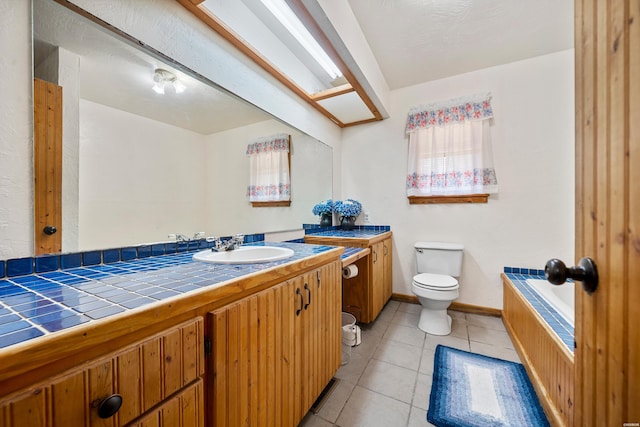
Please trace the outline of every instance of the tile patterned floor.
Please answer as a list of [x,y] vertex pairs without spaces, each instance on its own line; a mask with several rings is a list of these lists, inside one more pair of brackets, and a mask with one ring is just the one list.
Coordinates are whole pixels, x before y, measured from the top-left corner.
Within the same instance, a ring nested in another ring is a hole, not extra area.
[[362,326],[362,345],[352,348],[351,360],[339,369],[336,376],[339,380],[317,414],[309,413],[299,426],[308,427],[340,426],[345,427],[409,427],[430,426],[426,419],[432,380],[434,356],[437,343],[494,357],[520,362],[501,319],[492,317],[450,311],[453,320],[452,333],[444,337],[425,334],[417,328],[420,305],[390,301],[374,323]]

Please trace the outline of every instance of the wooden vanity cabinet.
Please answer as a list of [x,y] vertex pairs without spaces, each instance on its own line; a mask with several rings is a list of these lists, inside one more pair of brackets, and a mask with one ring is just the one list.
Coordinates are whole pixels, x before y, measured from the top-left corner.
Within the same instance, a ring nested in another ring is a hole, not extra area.
[[[114,352],[98,360],[90,361],[80,366],[0,400],[0,427],[67,427],[71,426],[114,427],[127,425],[146,426],[204,426],[203,394],[201,377],[204,373],[203,351],[203,318],[199,317],[166,330],[147,339]],[[121,407],[111,416],[103,418],[98,414],[101,402],[117,400],[116,394],[122,397]],[[176,423],[172,421],[160,424],[161,419],[180,421]],[[135,421],[142,416],[145,421]]]
[[358,276],[348,279],[343,279],[343,310],[354,315],[359,322],[369,323],[375,320],[392,294],[392,232],[387,232],[371,239],[359,238],[348,238],[333,236],[325,236],[305,235],[305,243],[370,248],[370,254],[365,258],[358,260],[355,264],[359,270]]
[[247,425],[258,426],[297,426],[337,370],[341,362],[341,263],[336,261],[211,312],[208,321],[213,332],[209,382],[211,392],[209,396],[211,425],[218,427]]

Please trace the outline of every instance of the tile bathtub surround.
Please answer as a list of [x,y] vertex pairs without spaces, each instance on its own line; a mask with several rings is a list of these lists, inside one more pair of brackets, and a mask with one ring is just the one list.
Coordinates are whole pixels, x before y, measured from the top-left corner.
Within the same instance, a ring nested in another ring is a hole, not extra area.
[[[294,257],[269,263],[238,265],[218,265],[196,262],[192,260],[194,251],[167,254],[159,256],[146,256],[125,261],[126,255],[133,248],[121,248],[123,261],[81,266],[77,257],[60,256],[61,264],[75,265],[66,269],[19,276],[11,276],[0,280],[0,348],[40,336],[111,315],[255,272],[317,254],[333,248],[328,246],[284,243],[269,243],[269,245],[289,247],[295,251]],[[96,254],[88,256],[91,263],[96,262]]]
[[450,311],[453,321],[451,335],[443,337],[426,334],[417,328],[421,305],[389,301],[375,322],[362,326],[362,344],[352,348],[351,358],[348,364],[341,366],[336,375],[339,381],[316,414],[309,413],[300,426],[328,426],[407,427],[430,426],[426,419],[431,388],[435,350],[437,345],[441,344],[494,357],[520,362],[500,318]]
[[574,350],[574,345],[575,329],[543,298],[539,294],[532,290],[530,285],[525,281],[528,279],[544,279],[544,271],[540,274],[531,274],[531,270],[524,269],[528,273],[522,273],[523,268],[516,272],[508,272],[505,266],[505,274],[511,281],[518,290],[542,317],[572,353]]

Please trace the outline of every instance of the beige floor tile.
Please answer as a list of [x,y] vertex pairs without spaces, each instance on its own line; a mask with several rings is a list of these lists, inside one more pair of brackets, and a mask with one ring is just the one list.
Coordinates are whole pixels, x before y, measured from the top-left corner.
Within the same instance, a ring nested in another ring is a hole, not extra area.
[[504,348],[496,345],[471,341],[470,343],[471,351],[475,353],[519,363],[522,363],[516,351],[508,348]]
[[364,371],[369,361],[369,358],[360,356],[361,355],[352,353],[351,357],[348,363],[340,367],[334,377],[352,384],[357,384],[361,375]]
[[373,391],[406,403],[411,404],[414,392],[415,385],[418,375],[416,371],[408,369],[382,361],[372,360],[367,366],[359,381],[358,385]]
[[394,316],[391,322],[394,323],[406,325],[406,326],[417,327],[419,320],[419,316],[420,316],[419,312],[415,313],[402,311],[397,311]]
[[415,326],[409,326],[397,323],[391,323],[389,326],[383,338],[385,339],[389,339],[422,348],[426,334]]
[[431,391],[432,381],[432,375],[424,374],[418,374],[418,376],[414,393],[412,404],[412,406],[425,410],[427,410],[429,406],[429,400]]
[[363,333],[373,334],[383,336],[391,322],[388,322],[380,320],[375,321],[367,324],[361,324],[359,325]]
[[421,408],[412,407],[409,419],[408,427],[434,427],[434,425],[428,422],[426,418],[426,410]]
[[334,425],[334,424],[321,418],[320,416],[312,414],[313,413],[308,413],[303,419],[299,425],[299,427],[330,427]]
[[336,424],[345,427],[379,427],[406,426],[408,422],[410,410],[410,406],[407,404],[371,391],[363,387],[356,386],[348,401],[338,419]]
[[402,303],[401,302],[398,308],[398,311],[416,314],[420,314],[422,307],[420,304],[406,303]]
[[452,318],[452,327],[451,331],[450,336],[459,337],[459,338],[468,339],[468,334],[467,323],[464,318]]
[[490,344],[505,348],[514,349],[513,345],[506,331],[502,330],[490,329],[470,324],[468,326],[469,340],[472,341]]
[[334,387],[329,396],[326,397],[325,400],[317,414],[320,417],[332,423],[335,423],[340,413],[344,407],[355,387],[355,384],[352,384],[345,381],[338,380],[337,384]]
[[448,310],[448,313],[452,318],[457,319],[464,319],[466,322],[466,313],[458,311],[452,310]]
[[503,322],[501,318],[497,317],[488,316],[475,314],[467,314],[466,316],[467,324],[479,326],[490,329],[494,329],[498,330],[505,331],[505,327]]
[[373,356],[374,359],[386,362],[409,369],[417,371],[420,365],[421,351],[420,347],[413,346],[392,340],[383,339],[378,346]]
[[422,354],[421,359],[419,370],[419,373],[425,374],[429,374],[429,375],[433,374],[434,364],[435,349],[425,347]]
[[445,336],[439,336],[427,334],[425,342],[425,349],[428,348],[435,350],[436,346],[439,344],[463,350],[468,351],[470,350],[469,343],[468,339],[452,336],[451,335]]

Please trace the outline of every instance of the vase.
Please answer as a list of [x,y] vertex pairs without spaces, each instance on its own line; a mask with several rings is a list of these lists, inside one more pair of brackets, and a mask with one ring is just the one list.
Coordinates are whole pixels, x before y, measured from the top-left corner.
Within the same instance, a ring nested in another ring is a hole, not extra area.
[[332,215],[330,214],[322,214],[320,220],[320,226],[323,227],[331,227],[332,225]]
[[340,219],[341,228],[344,230],[353,230],[355,227],[355,223],[356,217],[352,216],[341,216]]

